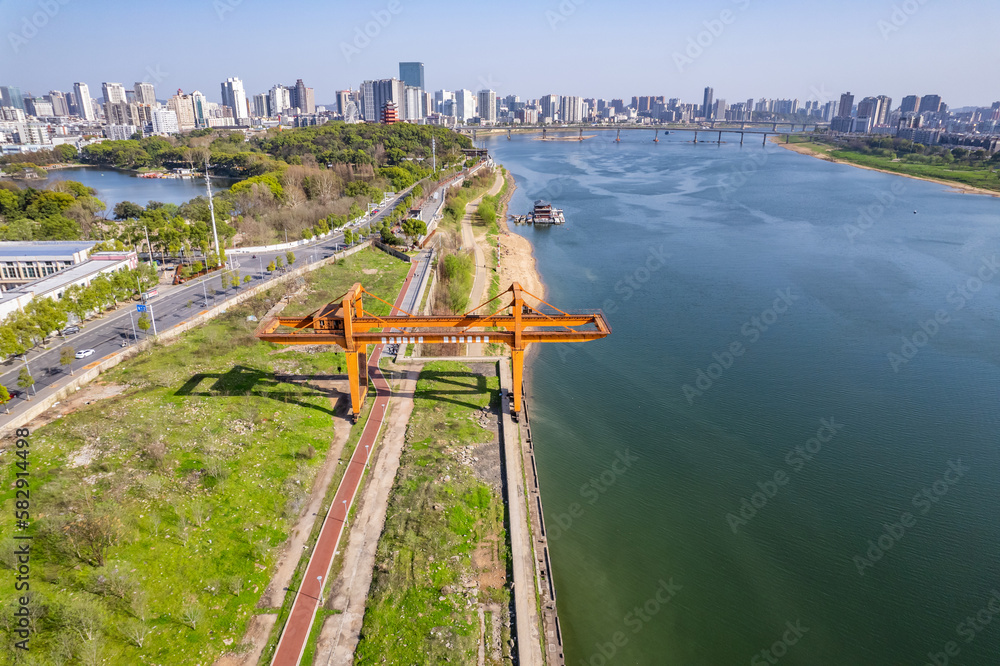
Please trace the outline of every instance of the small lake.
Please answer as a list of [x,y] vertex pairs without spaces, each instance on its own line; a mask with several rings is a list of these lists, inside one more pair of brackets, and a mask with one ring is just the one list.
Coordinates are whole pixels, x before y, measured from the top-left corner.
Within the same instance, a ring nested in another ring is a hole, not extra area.
[[[70,180],[79,182],[97,190],[99,199],[106,203],[109,211],[113,209],[116,204],[126,200],[145,206],[150,201],[181,204],[206,193],[204,178],[167,178],[161,179],[141,178],[132,173],[109,169],[90,167],[74,167],[49,171],[49,178],[44,181],[32,181],[31,186],[44,187],[59,180]],[[237,181],[228,178],[213,178],[213,193],[227,188]]]

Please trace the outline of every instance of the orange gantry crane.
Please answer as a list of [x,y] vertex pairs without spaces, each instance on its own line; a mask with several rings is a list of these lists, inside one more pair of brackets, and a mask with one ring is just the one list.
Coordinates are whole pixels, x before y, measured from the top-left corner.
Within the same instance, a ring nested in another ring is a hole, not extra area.
[[[564,312],[522,289],[518,283],[513,283],[508,290],[465,314],[447,316],[410,314],[375,296],[356,283],[340,300],[334,301],[303,317],[272,317],[262,322],[255,334],[260,340],[288,345],[338,344],[346,353],[352,410],[355,421],[360,413],[368,385],[367,368],[367,349],[369,344],[448,343],[505,343],[512,349],[514,408],[515,415],[521,411],[521,391],[524,355],[528,345],[534,343],[581,342],[605,338],[612,331],[604,315],[600,311],[575,314]],[[390,314],[378,316],[364,310],[362,293],[391,306]],[[492,314],[474,314],[508,293],[511,299]],[[524,301],[525,295],[535,299],[540,305],[532,306]],[[541,304],[548,306],[553,312],[541,311]]]

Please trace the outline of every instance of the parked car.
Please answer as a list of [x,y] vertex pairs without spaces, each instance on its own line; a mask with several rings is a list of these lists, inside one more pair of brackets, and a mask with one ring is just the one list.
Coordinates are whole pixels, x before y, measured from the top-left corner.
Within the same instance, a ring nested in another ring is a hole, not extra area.
[[77,326],[69,326],[62,331],[63,336],[74,334],[79,332],[80,328]]
[[86,349],[75,352],[75,359],[80,359],[85,358],[95,353],[95,349]]
[[21,397],[22,393],[22,391],[17,389],[9,389],[8,394],[12,399],[16,398]]

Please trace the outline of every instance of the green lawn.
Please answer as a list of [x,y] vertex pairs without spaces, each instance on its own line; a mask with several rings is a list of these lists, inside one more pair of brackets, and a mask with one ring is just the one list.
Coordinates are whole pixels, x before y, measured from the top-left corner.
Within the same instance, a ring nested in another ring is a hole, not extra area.
[[[284,292],[279,286],[164,346],[158,346],[104,375],[101,381],[126,385],[126,390],[31,433],[30,482],[34,540],[31,567],[33,627],[29,664],[83,663],[206,664],[240,643],[245,627],[271,577],[276,552],[306,499],[308,490],[332,440],[331,399],[310,381],[278,381],[274,375],[328,374],[343,366],[343,353],[309,353],[256,341],[248,315],[261,316]],[[393,300],[409,266],[372,249],[310,274],[306,295],[285,310],[296,313],[310,312],[358,281],[382,298]],[[5,480],[0,533],[14,533],[14,455],[9,449],[0,456]],[[3,590],[3,640],[0,663],[13,663],[9,629],[14,593],[12,584]],[[11,567],[9,536],[0,547],[0,565]],[[370,298],[368,306],[388,308]]]
[[506,610],[509,600],[508,588],[497,586],[472,597],[460,582],[476,576],[472,553],[492,548],[504,569],[509,561],[504,524],[505,511],[500,494],[475,477],[471,469],[455,459],[456,449],[493,440],[493,434],[471,420],[473,411],[498,402],[498,377],[472,374],[465,365],[449,361],[426,364],[419,379],[406,444],[388,508],[385,527],[378,548],[375,573],[367,605],[361,637],[355,656],[355,664],[475,664],[479,641],[479,626],[475,600],[497,602]]

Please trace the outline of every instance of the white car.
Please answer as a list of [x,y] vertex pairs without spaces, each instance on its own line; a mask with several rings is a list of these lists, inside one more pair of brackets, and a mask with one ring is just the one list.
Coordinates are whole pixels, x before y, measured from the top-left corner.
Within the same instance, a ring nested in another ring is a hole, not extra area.
[[84,350],[80,350],[75,353],[75,359],[82,359],[94,354],[96,350],[92,349],[86,349]]

